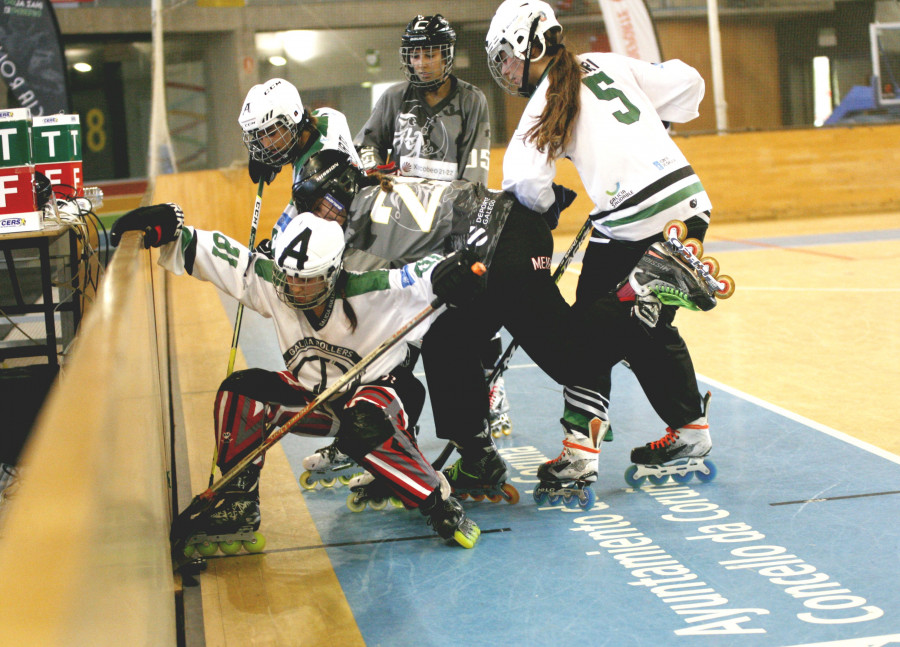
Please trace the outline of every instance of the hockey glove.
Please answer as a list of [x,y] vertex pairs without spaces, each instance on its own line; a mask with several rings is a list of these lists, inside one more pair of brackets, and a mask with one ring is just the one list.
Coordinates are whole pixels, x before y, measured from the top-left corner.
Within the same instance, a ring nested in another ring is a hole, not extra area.
[[551,231],[557,227],[562,211],[566,209],[574,201],[577,196],[576,192],[563,186],[553,183],[552,187],[554,194],[555,200],[548,210],[542,214]]
[[281,167],[270,166],[264,163],[258,161],[250,156],[248,167],[249,175],[252,181],[257,184],[262,178],[267,185],[272,182],[280,171]]
[[260,241],[260,242],[256,247],[256,252],[270,259],[273,259],[273,252],[272,243],[271,239],[266,238]]
[[137,208],[123,215],[114,223],[110,232],[110,241],[113,246],[118,246],[123,233],[127,231],[144,231],[144,248],[157,247],[179,238],[183,227],[184,215],[180,207],[173,203],[167,203]]
[[[472,302],[480,294],[484,291],[486,283],[483,268],[476,253],[467,249],[453,253],[440,262],[434,269],[432,275],[432,285],[435,295],[443,302],[452,307],[462,306]],[[476,273],[480,267],[482,273]]]

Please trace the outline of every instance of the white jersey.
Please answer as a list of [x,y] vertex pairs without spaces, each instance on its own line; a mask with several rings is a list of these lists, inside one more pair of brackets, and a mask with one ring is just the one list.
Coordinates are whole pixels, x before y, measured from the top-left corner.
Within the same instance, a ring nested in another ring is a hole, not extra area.
[[[320,320],[310,311],[300,311],[285,304],[278,297],[272,282],[273,261],[255,253],[221,233],[184,227],[180,239],[162,246],[159,265],[177,275],[185,273],[210,282],[248,307],[273,320],[285,365],[305,389],[314,393],[323,391],[421,311],[434,299],[431,283],[431,271],[441,256],[432,255],[398,269],[356,273],[348,272],[339,282]],[[405,360],[407,352],[406,344],[400,343],[373,361],[359,377],[344,387],[344,391],[387,374]],[[433,314],[410,332],[409,339],[422,338],[433,319]],[[357,327],[353,330],[344,310],[345,301],[351,306],[357,318]]]
[[[311,113],[316,119],[317,137],[303,154],[294,162],[292,170],[292,185],[300,180],[303,167],[310,157],[322,150],[338,150],[348,155],[357,167],[362,166],[359,156],[353,145],[348,123],[344,114],[332,108],[320,108]],[[288,222],[298,215],[298,211],[292,200],[286,207],[273,229],[271,238],[273,243],[276,237]]]
[[[669,220],[700,216],[707,220],[711,204],[706,191],[662,122],[684,123],[698,116],[698,108],[704,93],[704,81],[695,69],[678,60],[670,60],[658,65],[611,53],[592,53],[579,56],[583,75],[580,91],[580,108],[569,145],[561,155],[573,161],[588,194],[595,206],[591,213],[595,227],[601,235],[613,239],[635,241],[658,235]],[[502,189],[513,192],[525,206],[543,214],[554,202],[551,185],[556,174],[556,163],[524,140],[524,135],[540,116],[545,106],[549,82],[545,74],[528,104],[504,157]]]

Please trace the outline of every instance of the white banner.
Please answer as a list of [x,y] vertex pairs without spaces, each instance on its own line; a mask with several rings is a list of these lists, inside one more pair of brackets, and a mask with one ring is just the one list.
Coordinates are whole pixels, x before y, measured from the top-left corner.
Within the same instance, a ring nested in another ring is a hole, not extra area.
[[651,17],[644,0],[598,0],[604,19],[612,51],[616,53],[653,63],[659,63],[662,59]]

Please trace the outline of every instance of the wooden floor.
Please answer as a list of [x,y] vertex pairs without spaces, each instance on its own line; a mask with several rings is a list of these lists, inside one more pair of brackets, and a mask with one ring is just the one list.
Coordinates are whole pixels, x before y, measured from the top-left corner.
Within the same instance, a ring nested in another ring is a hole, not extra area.
[[[860,216],[712,225],[707,238],[707,249],[724,249],[716,254],[723,271],[736,279],[737,293],[710,313],[682,312],[676,320],[690,346],[698,374],[900,455],[900,437],[892,428],[900,416],[900,366],[900,287],[900,213]],[[270,452],[262,481],[263,523],[268,542],[267,555],[249,558],[212,560],[208,571],[201,576],[203,617],[188,619],[203,626],[206,645],[360,645],[362,638],[324,550],[319,535],[280,447]],[[175,326],[194,492],[205,488],[212,448],[212,403],[215,390],[225,373],[232,327],[214,290],[192,278],[173,279]],[[577,263],[562,281],[563,291],[571,295],[577,278]],[[825,244],[791,244],[791,237],[821,236]],[[852,242],[859,231],[884,240]],[[570,241],[560,238],[556,249],[564,250]],[[803,461],[804,447],[797,446],[797,461]],[[766,437],[759,437],[760,452],[765,452]],[[284,546],[311,548],[278,552]]]

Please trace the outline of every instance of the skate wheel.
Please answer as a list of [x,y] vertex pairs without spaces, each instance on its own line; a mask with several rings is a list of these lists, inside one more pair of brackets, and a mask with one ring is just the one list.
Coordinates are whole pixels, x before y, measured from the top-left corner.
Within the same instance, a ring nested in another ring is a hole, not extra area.
[[697,479],[702,482],[707,482],[712,481],[715,477],[717,473],[717,469],[713,462],[708,460],[704,460],[704,464],[709,471],[708,474],[701,471],[697,471],[696,474]]
[[672,480],[678,483],[683,484],[688,482],[693,479],[694,473],[689,471],[684,474],[672,474]]
[[492,429],[492,430],[491,434],[493,438],[500,438],[503,434],[502,430],[496,429]]
[[403,503],[399,498],[393,496],[389,498],[389,501],[392,507],[399,509],[401,509],[405,507]]
[[650,475],[648,478],[650,482],[654,485],[661,485],[668,481],[670,476],[666,475],[659,475],[661,476],[654,475]]
[[699,260],[708,273],[714,278],[718,276],[720,269],[720,265],[718,261],[713,257],[705,257]]
[[487,497],[488,501],[492,503],[496,503],[500,502],[503,498],[502,495],[496,494],[498,495],[487,495]]
[[687,226],[683,221],[675,219],[677,220],[672,220],[667,223],[664,229],[664,234],[667,240],[673,236],[679,240],[683,241],[687,235]]
[[484,500],[486,495],[482,494],[476,494],[478,495],[472,494],[474,495],[471,495],[472,500],[476,502],[480,502]]
[[192,558],[196,551],[195,546],[191,544],[184,546],[183,554],[187,558]]
[[454,496],[458,499],[460,500],[464,500],[468,499],[468,494],[464,492],[454,492]]
[[505,426],[502,430],[502,435],[507,436],[511,435],[512,430],[512,426]]
[[215,542],[208,542],[208,541],[196,545],[197,552],[199,552],[202,556],[206,557],[210,557],[216,553],[218,549],[218,544]]
[[219,548],[223,554],[228,555],[235,555],[240,551],[241,547],[241,541],[224,541],[219,543]]
[[733,278],[727,275],[716,276],[716,279],[722,287],[715,292],[718,299],[726,299],[732,296],[735,290],[735,283]]
[[374,510],[378,511],[383,510],[387,507],[388,502],[387,499],[383,499],[379,500],[373,499],[368,502],[369,507]]
[[562,495],[548,495],[548,501],[549,505],[554,506],[560,505],[562,503],[563,497]]
[[691,253],[699,259],[703,252],[703,245],[698,239],[694,238],[689,238],[683,241],[684,247],[688,249]]
[[533,498],[535,502],[538,506],[544,506],[547,502],[547,495],[545,492],[541,492],[536,489],[533,492]]
[[585,497],[580,501],[580,506],[584,511],[590,510],[593,506],[595,502],[596,498],[592,488],[589,487],[584,490]]
[[636,477],[635,476],[638,470],[638,465],[631,465],[626,469],[624,477],[627,484],[635,488],[640,488],[646,479],[646,476]]
[[508,483],[504,483],[501,487],[502,492],[504,497],[509,504],[515,504],[519,502],[520,498],[519,492],[515,487]]
[[330,479],[323,479],[319,481],[322,485],[323,487],[330,488],[334,486],[337,482],[337,478],[332,478]]
[[301,487],[307,490],[315,489],[315,483],[310,481],[311,471],[304,471],[300,476],[298,480]]
[[259,553],[263,551],[266,545],[266,538],[258,532],[254,532],[254,540],[246,540],[241,542],[244,549],[247,553]]
[[348,496],[346,500],[346,504],[349,509],[353,512],[359,513],[365,511],[366,506],[365,502],[357,502],[355,493],[351,492]]
[[348,485],[350,480],[356,476],[357,475],[343,476],[343,475],[338,477],[338,481],[343,485]]
[[580,498],[576,495],[563,495],[563,504],[566,508],[571,509],[577,509],[581,507],[581,503]]

